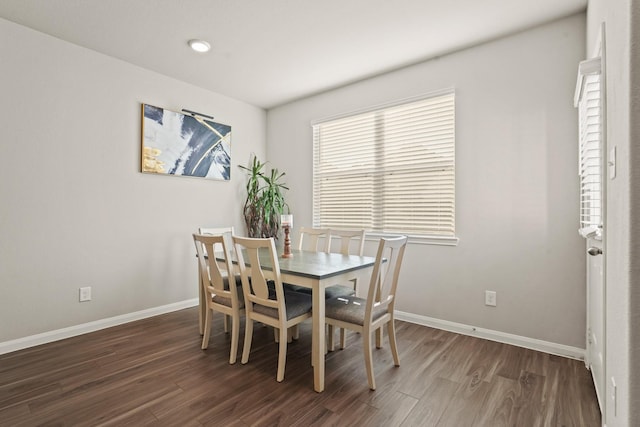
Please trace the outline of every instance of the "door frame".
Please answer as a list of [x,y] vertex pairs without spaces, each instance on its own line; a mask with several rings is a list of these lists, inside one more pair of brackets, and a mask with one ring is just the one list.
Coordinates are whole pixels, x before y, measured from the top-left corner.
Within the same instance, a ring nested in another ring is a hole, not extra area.
[[600,378],[596,378],[592,368],[592,356],[591,352],[592,336],[592,319],[596,316],[591,311],[591,281],[589,264],[592,255],[586,254],[587,259],[586,294],[586,333],[585,366],[590,370],[593,379],[602,416],[602,419],[606,419],[607,400],[607,376],[606,371],[607,349],[607,293],[606,278],[607,230],[606,226],[607,218],[607,182],[609,178],[609,169],[612,159],[608,159],[607,130],[607,122],[606,91],[607,81],[606,74],[605,23],[603,22],[600,29],[592,58],[600,58],[600,95],[601,108],[600,112],[601,118],[601,163],[600,167],[601,181],[601,216],[602,228],[599,236],[585,236],[585,244],[587,249],[594,246],[601,248],[601,264],[602,296],[602,313],[600,313],[602,334],[599,341],[603,357]]

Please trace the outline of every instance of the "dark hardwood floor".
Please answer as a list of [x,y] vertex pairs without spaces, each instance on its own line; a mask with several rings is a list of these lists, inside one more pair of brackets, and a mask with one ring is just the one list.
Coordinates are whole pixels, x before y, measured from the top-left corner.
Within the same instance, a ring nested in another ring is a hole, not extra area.
[[377,391],[368,390],[360,336],[349,332],[346,349],[327,354],[325,393],[313,392],[313,373],[310,364],[310,322],[301,325],[300,340],[289,345],[284,383],[275,382],[277,350],[271,329],[257,325],[249,364],[228,365],[229,336],[223,333],[221,317],[215,316],[209,350],[201,351],[196,309],[192,308],[0,356],[0,426],[81,426],[85,425],[142,426],[309,426],[314,425],[331,426],[600,426],[601,422],[592,382],[583,362],[398,321],[397,328],[401,367],[394,367],[387,340],[382,350],[374,350]]

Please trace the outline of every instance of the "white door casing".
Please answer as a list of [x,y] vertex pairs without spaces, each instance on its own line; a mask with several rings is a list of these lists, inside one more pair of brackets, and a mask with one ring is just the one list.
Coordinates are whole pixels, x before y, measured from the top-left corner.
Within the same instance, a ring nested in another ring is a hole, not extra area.
[[606,190],[607,168],[605,162],[607,149],[606,140],[606,118],[605,39],[604,24],[602,24],[600,38],[593,58],[580,63],[576,90],[575,103],[579,109],[580,123],[580,158],[579,162],[580,184],[580,234],[585,238],[586,246],[587,282],[586,286],[587,312],[586,345],[585,364],[591,371],[601,411],[604,420],[606,411],[606,330],[605,326],[606,296],[605,268],[606,246]]

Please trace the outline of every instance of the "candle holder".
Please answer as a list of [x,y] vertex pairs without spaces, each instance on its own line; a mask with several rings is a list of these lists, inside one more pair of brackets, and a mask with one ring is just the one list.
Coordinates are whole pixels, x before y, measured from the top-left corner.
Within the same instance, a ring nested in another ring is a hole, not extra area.
[[290,227],[291,228],[293,224],[293,215],[289,214],[281,215],[281,224],[283,228],[285,237],[284,242],[284,250],[282,256],[284,258],[291,258],[294,256],[291,252]]

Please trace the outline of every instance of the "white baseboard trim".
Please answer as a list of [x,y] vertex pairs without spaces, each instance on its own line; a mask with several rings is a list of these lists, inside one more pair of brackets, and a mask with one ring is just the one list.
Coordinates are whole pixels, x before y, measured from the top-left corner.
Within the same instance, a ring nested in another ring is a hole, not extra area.
[[[468,325],[404,312],[396,311],[395,318],[399,320],[448,331],[481,338],[552,354],[579,360],[585,360],[585,350],[578,348],[497,331],[475,327]],[[0,343],[0,355],[27,348],[60,340],[143,319],[191,307],[198,306],[198,298],[179,302],[82,324],[17,339]]]
[[192,307],[198,305],[198,299],[192,299],[126,314],[60,329],[0,343],[0,355],[27,348],[60,340],[92,332],[126,323]]
[[493,330],[485,329],[468,325],[399,311],[395,311],[395,319],[404,321],[460,334],[477,337],[489,340],[517,346],[556,355],[578,360],[584,360],[585,356],[585,349],[565,345],[531,338],[515,335]]

